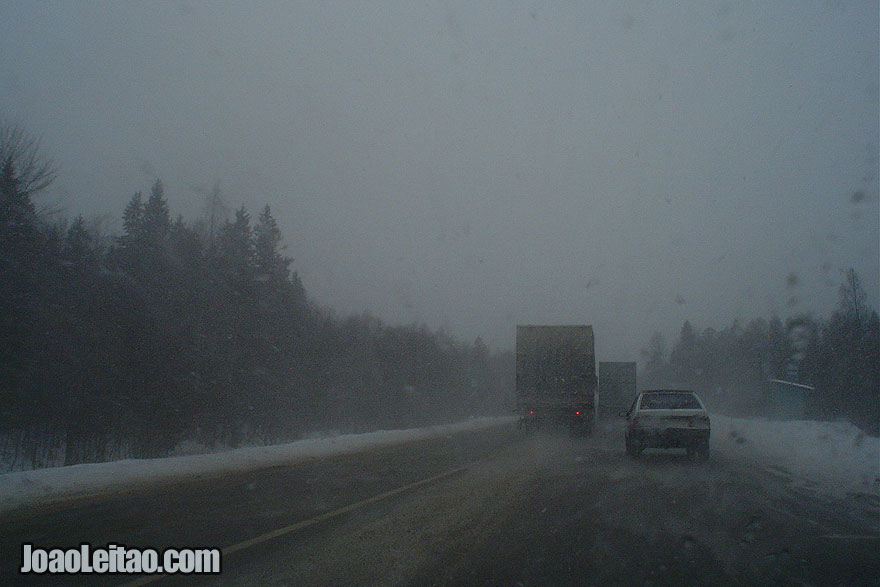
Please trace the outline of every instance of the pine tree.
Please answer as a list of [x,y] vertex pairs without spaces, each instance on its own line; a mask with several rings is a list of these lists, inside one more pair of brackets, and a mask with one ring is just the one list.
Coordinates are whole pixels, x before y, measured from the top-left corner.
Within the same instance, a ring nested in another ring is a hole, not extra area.
[[193,269],[200,266],[203,256],[202,244],[197,232],[188,226],[180,214],[169,232],[169,238],[171,245],[171,252],[175,263],[179,266],[186,266]]
[[139,246],[143,242],[144,236],[144,210],[141,192],[136,192],[127,204],[123,213],[123,225],[124,235],[119,239],[120,243],[123,248],[131,248]]
[[207,247],[210,254],[215,252],[217,234],[221,222],[226,220],[228,216],[228,210],[223,199],[219,185],[215,185],[207,197],[204,205],[205,219],[207,227]]
[[78,215],[68,230],[64,242],[63,257],[70,262],[84,266],[92,264],[95,260],[94,249],[94,239],[92,234],[86,229],[84,220],[82,215]]
[[152,187],[150,195],[143,207],[143,225],[144,235],[147,246],[152,248],[156,248],[161,245],[170,230],[171,225],[170,214],[167,202],[164,197],[164,189],[161,180],[157,180]]
[[292,260],[282,256],[279,249],[282,240],[281,233],[274,218],[271,214],[270,206],[266,205],[258,218],[257,224],[254,228],[254,240],[255,262],[257,274],[257,279],[276,282],[288,280],[289,271],[288,267]]
[[241,283],[248,281],[252,278],[254,271],[253,261],[254,257],[253,235],[250,225],[250,216],[243,204],[235,213],[233,222],[227,221],[220,233],[218,241],[219,255],[218,261],[221,266],[221,270],[225,272],[232,281]]

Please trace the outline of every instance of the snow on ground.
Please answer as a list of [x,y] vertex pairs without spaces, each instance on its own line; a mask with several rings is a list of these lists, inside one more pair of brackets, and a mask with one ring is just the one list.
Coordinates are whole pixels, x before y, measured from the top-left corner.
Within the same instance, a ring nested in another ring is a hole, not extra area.
[[513,423],[516,417],[497,417],[472,419],[461,423],[400,430],[381,431],[307,439],[281,445],[242,448],[219,453],[139,460],[133,459],[9,473],[0,475],[0,512],[23,505],[110,492],[126,487],[143,486],[180,479],[231,472],[247,471],[275,465],[299,462],[304,460],[359,452],[381,447]]
[[848,493],[869,493],[880,496],[880,439],[866,435],[849,422],[785,421],[733,418],[712,414],[712,453],[752,463],[759,463],[772,472],[792,477],[792,481],[805,487],[815,487],[833,495],[844,496]]
[[[245,448],[219,453],[141,460],[129,460],[0,474],[0,512],[22,505],[111,492],[127,487],[145,486],[180,479],[252,470],[269,466],[369,450],[375,448],[513,423],[516,417],[474,419],[456,424],[306,439],[283,445]],[[785,421],[733,418],[715,414],[712,418],[712,450],[715,455],[762,467],[771,472],[791,477],[793,482],[842,496],[852,492],[870,493],[880,497],[880,439],[868,436],[847,422]]]

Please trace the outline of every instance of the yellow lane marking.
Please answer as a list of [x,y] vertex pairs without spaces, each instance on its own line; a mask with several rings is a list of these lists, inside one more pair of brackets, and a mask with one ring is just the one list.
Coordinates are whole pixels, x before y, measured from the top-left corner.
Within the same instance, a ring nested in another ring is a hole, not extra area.
[[[339,516],[360,508],[389,498],[411,490],[431,484],[466,471],[468,467],[460,467],[380,494],[379,494],[332,511],[324,513],[266,533],[221,549],[222,555],[225,556],[274,539],[279,537]],[[145,576],[124,584],[121,587],[135,587],[149,584],[164,578],[165,574]]]

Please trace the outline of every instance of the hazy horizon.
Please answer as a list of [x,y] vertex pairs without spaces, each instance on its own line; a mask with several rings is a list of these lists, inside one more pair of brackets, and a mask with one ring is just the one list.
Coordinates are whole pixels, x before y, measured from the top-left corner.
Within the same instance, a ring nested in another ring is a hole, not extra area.
[[162,178],[173,216],[199,217],[207,191],[219,185],[230,210],[243,204],[254,214],[269,203],[283,233],[289,255],[311,299],[343,315],[367,311],[389,324],[423,322],[469,342],[480,335],[494,350],[512,349],[516,323],[593,324],[599,360],[636,360],[654,330],[672,341],[685,318],[701,329],[778,314],[827,315],[836,307],[843,270],[851,266],[859,272],[873,310],[880,299],[880,263],[878,2],[744,5],[726,2],[653,5],[631,2],[486,4],[447,2],[422,6],[404,2],[344,3],[10,3],[0,7],[0,115],[41,139],[42,150],[59,166],[58,180],[38,203],[61,207],[65,216],[108,216],[115,231],[130,196]]

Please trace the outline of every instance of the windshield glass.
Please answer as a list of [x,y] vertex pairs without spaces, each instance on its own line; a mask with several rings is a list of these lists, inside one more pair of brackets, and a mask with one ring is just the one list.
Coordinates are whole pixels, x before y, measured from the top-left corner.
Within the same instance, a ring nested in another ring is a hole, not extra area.
[[690,393],[650,393],[644,395],[639,408],[644,409],[703,409],[696,397]]
[[249,585],[486,585],[865,584],[880,563],[880,0],[753,1],[290,0],[0,0],[0,584],[40,583],[43,575],[68,574],[61,582],[152,582]]

